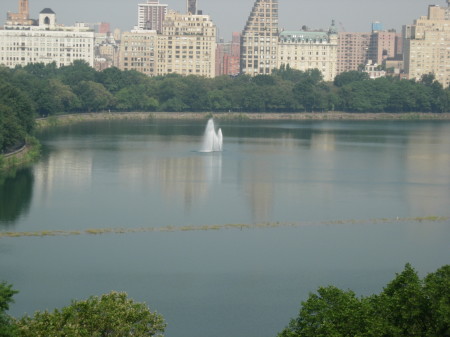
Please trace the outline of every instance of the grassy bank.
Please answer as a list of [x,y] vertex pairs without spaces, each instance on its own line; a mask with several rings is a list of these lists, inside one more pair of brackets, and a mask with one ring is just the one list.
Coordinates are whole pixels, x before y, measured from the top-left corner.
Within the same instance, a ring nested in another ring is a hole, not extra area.
[[74,123],[88,121],[127,120],[206,120],[212,117],[220,121],[240,121],[263,120],[331,120],[450,120],[450,113],[352,113],[338,112],[316,113],[214,113],[185,113],[167,112],[145,113],[141,112],[111,113],[101,112],[103,113],[85,113],[54,116],[37,120],[37,129],[43,129],[51,127],[70,125]]
[[0,156],[0,174],[2,175],[14,173],[16,169],[26,166],[38,159],[40,155],[40,151],[41,147],[38,140],[30,136],[27,140],[26,146],[20,151],[10,156]]

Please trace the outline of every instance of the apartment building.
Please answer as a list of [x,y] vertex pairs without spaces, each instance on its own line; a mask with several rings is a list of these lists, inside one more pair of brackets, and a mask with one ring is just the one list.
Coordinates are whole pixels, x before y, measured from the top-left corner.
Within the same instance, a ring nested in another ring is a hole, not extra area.
[[121,37],[121,42],[119,56],[119,69],[124,70],[135,70],[150,76],[156,76],[156,71],[157,51],[158,37],[156,31],[140,30],[134,30],[130,32],[124,32]]
[[157,75],[163,75],[171,73],[175,73],[185,75],[195,75],[209,77],[215,77],[216,30],[216,28],[209,15],[203,15],[181,14],[174,11],[169,11],[163,23],[162,34],[158,35],[157,58]]
[[337,74],[344,72],[358,70],[367,63],[371,35],[370,33],[350,32],[339,32],[338,37],[337,64]]
[[56,15],[50,8],[46,8],[40,12],[38,21],[32,20],[33,24],[29,26],[27,20],[18,24],[6,24],[0,31],[0,63],[12,68],[18,65],[24,66],[30,63],[50,63],[55,62],[57,66],[66,66],[71,64],[76,60],[85,60],[89,65],[94,66],[94,32],[90,31],[89,28],[82,24],[78,24],[72,27],[61,26],[56,23]]
[[278,29],[278,0],[256,0],[247,21],[241,37],[241,72],[248,75],[253,76],[260,74],[269,74],[277,67]]
[[431,73],[435,75],[436,79],[445,87],[450,87],[450,0],[447,0],[448,7],[442,7],[435,5],[430,5],[428,9],[428,15],[415,20],[413,24],[404,27],[404,61],[405,71],[411,79],[420,79],[422,75]]
[[216,50],[216,76],[227,75],[234,76],[240,74],[240,33],[236,32],[232,34],[232,40],[229,42],[218,42]]
[[277,54],[277,68],[283,65],[291,67],[289,68],[305,71],[309,69],[318,69],[321,71],[325,81],[333,81],[337,73],[338,35],[333,23],[333,25],[328,32],[316,31],[284,31],[280,33]]
[[382,64],[384,60],[390,59],[394,59],[397,55],[397,50],[398,34],[394,31],[373,31],[370,37],[370,42],[368,52],[368,60],[374,61],[372,63]]
[[138,29],[147,30],[155,30],[160,33],[162,32],[162,24],[167,13],[168,8],[168,4],[160,4],[158,0],[147,0],[147,3],[138,4]]

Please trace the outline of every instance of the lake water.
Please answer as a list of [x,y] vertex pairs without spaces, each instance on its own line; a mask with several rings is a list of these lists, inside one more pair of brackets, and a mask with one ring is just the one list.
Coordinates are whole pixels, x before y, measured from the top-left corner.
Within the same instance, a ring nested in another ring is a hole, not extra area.
[[[275,337],[298,312],[301,302],[319,286],[332,284],[364,296],[378,291],[410,262],[423,276],[450,262],[450,221],[418,221],[417,217],[450,215],[450,123],[439,121],[350,121],[221,123],[224,139],[224,151],[220,153],[199,153],[206,121],[127,121],[84,123],[60,128],[40,134],[44,155],[32,168],[20,171],[0,186],[0,232],[76,231],[82,234],[50,237],[0,237],[0,279],[13,284],[20,291],[9,313],[16,316],[68,305],[71,299],[82,299],[114,290],[125,291],[135,300],[144,302],[164,316],[168,324],[166,337]],[[123,227],[125,234],[89,234]],[[215,224],[216,230],[187,230]],[[225,224],[243,225],[226,229]],[[259,224],[272,225],[260,229]]]

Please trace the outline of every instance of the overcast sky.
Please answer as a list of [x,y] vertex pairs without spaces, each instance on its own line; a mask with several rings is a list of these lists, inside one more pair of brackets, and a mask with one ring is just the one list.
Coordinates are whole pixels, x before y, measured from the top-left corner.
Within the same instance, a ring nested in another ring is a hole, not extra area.
[[[372,21],[381,21],[387,29],[393,28],[401,32],[401,26],[410,23],[421,15],[426,15],[428,4],[446,6],[445,0],[406,0],[279,0],[279,26],[284,29],[295,30],[305,25],[312,28],[328,28],[332,19],[335,19],[339,30],[345,30],[351,32],[361,32],[370,31]],[[29,0],[31,18],[37,18],[40,11],[44,8],[49,7],[56,13],[58,23],[72,25],[76,22],[109,22],[112,28],[119,28],[124,31],[132,29],[137,23],[137,3],[146,3],[146,0]],[[219,30],[219,35],[229,41],[232,31],[241,32],[255,0],[198,0],[198,7],[211,16]],[[0,0],[0,12],[3,17],[2,24],[5,20],[7,11],[18,12],[18,0]],[[186,0],[162,0],[159,2],[168,4],[170,8],[184,12]]]

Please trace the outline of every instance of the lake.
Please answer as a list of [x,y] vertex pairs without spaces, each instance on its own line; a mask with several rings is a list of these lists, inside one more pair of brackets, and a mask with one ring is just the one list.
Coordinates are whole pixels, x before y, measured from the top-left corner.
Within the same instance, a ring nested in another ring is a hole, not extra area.
[[[128,120],[79,123],[42,132],[38,136],[43,145],[42,158],[33,167],[19,171],[0,185],[0,231],[17,233],[20,237],[0,237],[0,279],[13,284],[19,291],[9,313],[15,316],[68,305],[72,299],[82,299],[114,290],[125,291],[136,301],[144,302],[163,315],[168,324],[166,337],[275,337],[298,312],[302,300],[319,287],[331,284],[366,295],[379,292],[409,261],[422,277],[450,261],[450,221],[431,221],[418,218],[433,216],[450,217],[450,122],[436,121],[297,121],[219,122],[223,135],[223,152],[199,153],[206,121],[138,121]],[[44,232],[58,236],[30,236],[28,232]]]

